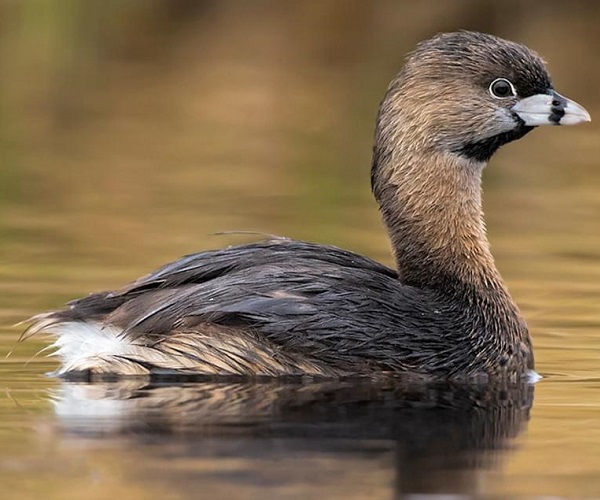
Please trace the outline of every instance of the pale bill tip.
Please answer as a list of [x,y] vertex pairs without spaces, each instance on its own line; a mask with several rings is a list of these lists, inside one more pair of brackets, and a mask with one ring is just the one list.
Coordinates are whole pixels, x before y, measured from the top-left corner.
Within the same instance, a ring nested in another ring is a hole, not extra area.
[[569,100],[567,105],[565,109],[565,116],[561,120],[561,124],[568,125],[582,123],[591,122],[591,117],[588,111],[582,106],[573,101]]
[[[573,125],[592,121],[589,112],[581,105],[556,93],[551,94],[537,94],[520,100],[512,109],[523,121],[526,126],[557,125]],[[558,97],[558,103],[555,101]]]

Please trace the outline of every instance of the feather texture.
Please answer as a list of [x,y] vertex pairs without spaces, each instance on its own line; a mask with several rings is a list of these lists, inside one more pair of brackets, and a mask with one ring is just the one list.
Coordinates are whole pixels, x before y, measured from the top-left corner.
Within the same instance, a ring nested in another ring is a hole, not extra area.
[[[262,376],[303,375],[332,377],[406,372],[449,378],[506,373],[525,375],[534,363],[529,332],[496,267],[486,235],[481,198],[481,174],[486,162],[501,145],[522,137],[531,130],[514,110],[520,98],[555,94],[543,60],[525,46],[480,33],[462,32],[438,35],[420,44],[388,88],[377,116],[371,175],[372,187],[392,243],[397,272],[358,254],[333,247],[275,238],[263,242],[198,253],[177,260],[117,290],[97,293],[73,302],[61,310],[34,317],[25,336],[45,332],[57,336],[55,353],[63,359],[62,374],[113,375],[229,375]],[[490,85],[498,79],[508,79],[515,92],[504,99],[490,92]]]

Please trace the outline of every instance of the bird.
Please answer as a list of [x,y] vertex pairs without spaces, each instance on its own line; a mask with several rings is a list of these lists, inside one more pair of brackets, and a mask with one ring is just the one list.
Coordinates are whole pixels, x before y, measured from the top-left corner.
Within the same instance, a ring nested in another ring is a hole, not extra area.
[[236,376],[255,378],[317,377],[321,378],[415,376],[427,379],[468,380],[526,376],[535,369],[531,338],[525,321],[495,265],[486,234],[482,210],[481,181],[483,169],[498,148],[544,125],[572,125],[590,121],[590,114],[580,105],[556,92],[543,59],[524,45],[479,32],[462,31],[438,34],[418,44],[388,88],[377,112],[370,177],[372,190],[391,241],[395,267],[390,268],[367,257],[332,246],[278,237],[184,256],[116,290],[99,292],[73,301],[61,309],[33,316],[23,338],[42,333],[53,336],[52,352],[62,360],[56,376],[90,380],[142,376],[154,378]]

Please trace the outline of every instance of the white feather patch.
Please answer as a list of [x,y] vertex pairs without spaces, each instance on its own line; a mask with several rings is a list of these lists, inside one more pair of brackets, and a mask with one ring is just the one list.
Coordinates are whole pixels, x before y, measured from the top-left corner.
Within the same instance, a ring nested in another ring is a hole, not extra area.
[[52,355],[59,356],[63,363],[59,373],[65,373],[79,365],[86,359],[105,356],[117,356],[131,354],[134,346],[122,335],[122,329],[94,322],[64,322],[51,325],[43,329],[46,333],[54,334],[57,338],[52,347],[57,349]]

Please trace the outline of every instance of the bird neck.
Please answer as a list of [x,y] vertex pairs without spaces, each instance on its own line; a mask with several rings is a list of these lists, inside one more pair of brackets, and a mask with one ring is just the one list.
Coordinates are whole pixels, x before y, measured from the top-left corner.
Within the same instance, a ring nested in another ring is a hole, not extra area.
[[427,152],[426,148],[407,156],[396,156],[376,147],[372,175],[372,186],[391,239],[400,280],[405,284],[435,292],[457,315],[458,327],[484,333],[489,342],[504,353],[496,360],[504,367],[533,367],[533,356],[527,326],[496,268],[486,235],[481,200],[481,175],[484,164],[473,162],[451,153]]
[[408,155],[388,154],[376,148],[372,174],[373,191],[378,202],[391,239],[400,277],[404,283],[424,288],[431,288],[454,294],[460,286],[470,289],[494,291],[502,295],[508,295],[492,256],[486,234],[481,201],[481,174],[484,164],[472,161],[450,153],[422,150]]

